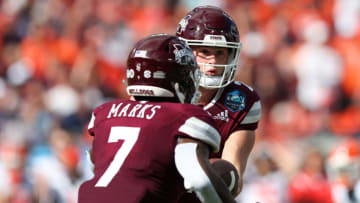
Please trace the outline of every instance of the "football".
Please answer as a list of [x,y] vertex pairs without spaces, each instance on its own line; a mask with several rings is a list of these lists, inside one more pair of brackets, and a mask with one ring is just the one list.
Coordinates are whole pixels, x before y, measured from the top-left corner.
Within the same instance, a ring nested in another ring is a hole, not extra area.
[[232,195],[236,195],[238,186],[239,176],[235,167],[231,162],[222,159],[216,158],[214,158],[209,160],[212,166],[220,177],[222,178],[225,183],[232,194]]

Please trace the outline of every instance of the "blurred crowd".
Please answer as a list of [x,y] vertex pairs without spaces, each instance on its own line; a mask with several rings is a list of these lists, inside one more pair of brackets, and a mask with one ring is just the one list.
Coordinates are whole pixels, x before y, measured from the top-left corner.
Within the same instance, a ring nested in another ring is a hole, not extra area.
[[245,203],[328,202],[351,203],[360,202],[360,57],[360,0],[354,0],[44,0],[0,0],[0,202],[22,203],[29,202],[45,202],[72,203],[77,201],[77,190],[80,183],[93,175],[86,154],[91,139],[86,130],[92,110],[98,105],[113,98],[127,98],[124,81],[127,55],[136,41],[150,34],[157,33],[174,34],[178,22],[193,7],[207,4],[219,6],[232,16],[238,27],[243,45],[237,79],[253,87],[259,94],[262,101],[262,117],[257,134],[257,141],[247,167],[244,189],[238,200]]

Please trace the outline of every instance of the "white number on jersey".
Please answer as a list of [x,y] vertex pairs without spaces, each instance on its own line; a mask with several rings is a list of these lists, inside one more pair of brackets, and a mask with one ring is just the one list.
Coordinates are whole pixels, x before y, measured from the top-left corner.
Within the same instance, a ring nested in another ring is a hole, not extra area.
[[100,177],[95,186],[96,187],[107,187],[107,186],[111,181],[120,169],[123,163],[128,155],[135,144],[139,136],[140,128],[136,127],[122,127],[116,126],[118,127],[112,127],[110,133],[108,141],[108,143],[112,143],[117,142],[120,140],[124,140],[124,142],[115,155],[113,160],[102,176]]

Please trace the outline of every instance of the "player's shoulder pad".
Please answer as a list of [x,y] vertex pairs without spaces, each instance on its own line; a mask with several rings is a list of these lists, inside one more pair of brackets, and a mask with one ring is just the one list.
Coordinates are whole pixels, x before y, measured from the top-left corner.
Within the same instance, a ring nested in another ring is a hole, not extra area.
[[256,123],[260,120],[261,114],[261,105],[260,101],[256,101],[251,107],[249,111],[246,115],[246,116],[241,122],[241,124],[247,124]]
[[88,130],[92,129],[94,127],[95,123],[96,115],[97,117],[98,113],[105,109],[107,109],[107,107],[115,103],[117,103],[121,101],[122,100],[111,100],[113,101],[109,101],[102,104],[96,107],[93,111],[91,117],[91,119],[88,125]]
[[192,111],[187,112],[187,117],[184,123],[180,126],[179,131],[193,138],[204,142],[211,146],[215,152],[218,152],[220,145],[221,137],[218,131],[214,126],[216,126],[215,122],[208,113],[201,109],[201,107],[193,106],[195,107],[183,108],[187,110],[194,110],[191,112]]
[[261,116],[261,102],[259,97],[256,91],[250,86],[244,83],[239,81],[235,81],[234,83],[233,81],[234,87],[235,88],[240,88],[244,90],[247,90],[252,96],[254,100],[254,102],[251,107],[249,111],[244,119],[241,123],[243,124],[247,124],[254,123],[258,122]]
[[215,126],[217,125],[215,121],[213,119],[210,113],[205,110],[201,107],[196,105],[190,104],[181,104],[181,113],[182,113],[184,117],[197,117],[205,121],[211,125],[211,126]]
[[244,84],[244,83],[236,81],[225,87],[224,91],[223,91],[221,96],[224,101],[224,105],[233,112],[239,112],[244,110],[248,111],[254,103],[260,103],[260,99],[258,95],[254,90],[254,89],[249,86]]
[[250,92],[255,92],[253,93],[257,94],[255,90],[250,86],[245,83],[239,81],[235,81],[231,84],[233,84],[233,88],[236,89],[241,88],[249,91]]
[[181,110],[184,114],[201,115],[208,115],[208,113],[201,107],[196,105],[190,104],[181,104]]
[[226,87],[225,88],[227,92],[230,92],[239,91],[243,93],[248,97],[251,97],[252,99],[252,100],[256,101],[260,100],[259,96],[255,89],[254,89],[250,86],[242,82],[238,81],[235,81],[231,83],[231,84]]
[[93,113],[96,114],[101,111],[107,108],[107,107],[120,102],[120,101],[124,101],[123,100],[117,99],[118,100],[114,100],[108,101],[98,106],[94,109]]

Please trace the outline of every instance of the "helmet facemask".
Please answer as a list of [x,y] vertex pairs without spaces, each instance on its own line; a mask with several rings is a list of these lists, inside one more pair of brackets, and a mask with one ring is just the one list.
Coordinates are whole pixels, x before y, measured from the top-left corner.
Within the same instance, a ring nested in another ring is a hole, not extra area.
[[221,68],[224,70],[222,75],[216,76],[211,76],[204,74],[206,73],[201,73],[200,86],[207,88],[221,88],[226,86],[230,84],[235,78],[239,58],[242,45],[241,42],[235,43],[237,42],[226,42],[225,37],[218,35],[207,35],[204,40],[190,40],[184,39],[188,44],[191,48],[198,46],[218,47],[229,48],[229,53],[228,60],[227,64],[212,64],[202,63],[198,62],[198,64],[204,71],[208,65],[209,66],[217,68]]
[[239,39],[239,33],[236,24],[232,18],[220,8],[212,6],[199,6],[190,11],[185,17],[180,20],[176,30],[176,36],[180,37],[186,41],[189,46],[193,48],[196,46],[221,47],[226,48],[230,50],[228,59],[226,64],[220,64],[214,65],[210,64],[198,63],[201,68],[205,68],[206,66],[219,67],[225,70],[221,76],[209,76],[202,74],[200,85],[206,88],[222,88],[234,81],[241,48],[241,43]]

